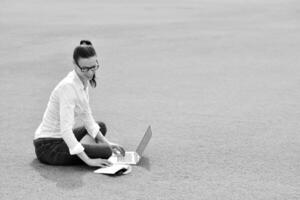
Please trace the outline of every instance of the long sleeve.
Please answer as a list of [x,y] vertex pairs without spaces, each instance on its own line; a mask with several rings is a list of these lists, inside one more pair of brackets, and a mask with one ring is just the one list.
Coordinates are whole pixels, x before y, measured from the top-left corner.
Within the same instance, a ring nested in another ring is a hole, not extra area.
[[100,130],[100,128],[99,126],[94,119],[92,115],[91,109],[89,103],[89,98],[88,91],[87,91],[83,94],[85,95],[83,99],[83,103],[82,107],[84,111],[82,115],[82,119],[84,123],[84,125],[89,135],[93,138],[95,138],[97,134]]
[[60,127],[62,135],[63,140],[64,140],[69,148],[70,154],[72,155],[76,154],[81,153],[84,149],[80,142],[78,142],[78,141],[74,135],[73,131],[72,131],[74,123],[74,119],[75,99],[76,97],[75,92],[71,85],[65,85],[59,90],[59,94],[60,120]]
[[92,138],[95,138],[97,134],[100,130],[100,127],[99,126],[95,121],[92,115],[91,109],[89,107],[88,110],[85,111],[83,115],[83,119],[84,125],[87,130],[87,131]]

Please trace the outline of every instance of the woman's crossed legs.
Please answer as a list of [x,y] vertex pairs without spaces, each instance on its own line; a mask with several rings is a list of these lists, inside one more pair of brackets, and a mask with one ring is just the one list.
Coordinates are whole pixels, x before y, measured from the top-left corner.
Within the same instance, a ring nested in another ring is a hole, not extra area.
[[[83,164],[84,162],[76,155],[70,155],[68,146],[63,140],[62,138],[39,138],[34,141],[34,144],[37,157],[40,161],[47,164],[58,165],[66,165]],[[112,155],[112,151],[109,145],[101,143],[82,143],[85,153],[91,158],[97,158],[108,159]],[[88,133],[84,126],[73,129],[73,131],[75,136],[78,141],[82,140]],[[106,125],[102,122],[96,122],[99,124],[101,133],[105,136],[107,131]]]

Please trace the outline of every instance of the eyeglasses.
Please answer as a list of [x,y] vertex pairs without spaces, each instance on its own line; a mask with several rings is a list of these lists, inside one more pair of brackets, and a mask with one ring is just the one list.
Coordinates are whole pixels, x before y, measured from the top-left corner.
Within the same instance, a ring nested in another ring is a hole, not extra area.
[[76,62],[76,64],[78,67],[78,69],[79,67],[82,72],[87,72],[91,70],[91,71],[95,71],[99,69],[99,65],[97,60],[96,62],[98,63],[95,65],[90,67],[82,66],[84,67],[79,66]]

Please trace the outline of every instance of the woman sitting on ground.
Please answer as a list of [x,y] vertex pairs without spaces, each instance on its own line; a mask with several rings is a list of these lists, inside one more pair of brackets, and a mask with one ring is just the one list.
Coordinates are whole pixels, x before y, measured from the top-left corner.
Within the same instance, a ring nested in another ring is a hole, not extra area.
[[[96,71],[99,67],[96,51],[90,41],[82,40],[79,46],[76,47],[73,53],[73,62],[74,68],[55,88],[52,92],[45,112],[41,123],[35,132],[34,143],[36,155],[39,160],[44,163],[54,165],[70,165],[84,163],[90,166],[97,167],[105,167],[112,164],[107,160],[113,153],[125,155],[125,150],[119,145],[108,141],[105,137],[107,131],[106,126],[103,122],[95,122],[90,107],[89,102],[88,85],[94,88],[96,87]],[[85,144],[80,142],[88,133],[95,141],[94,143]],[[75,119],[81,120],[85,126],[74,129]]]

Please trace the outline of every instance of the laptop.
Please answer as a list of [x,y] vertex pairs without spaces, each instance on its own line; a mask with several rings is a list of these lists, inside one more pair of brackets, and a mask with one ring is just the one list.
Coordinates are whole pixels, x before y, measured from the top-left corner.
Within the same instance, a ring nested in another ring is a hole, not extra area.
[[152,136],[151,126],[148,126],[148,127],[145,133],[136,150],[137,151],[127,151],[126,150],[124,158],[123,156],[118,156],[114,154],[108,159],[108,160],[114,164],[130,164],[134,165],[138,164],[146,147],[150,140]]

